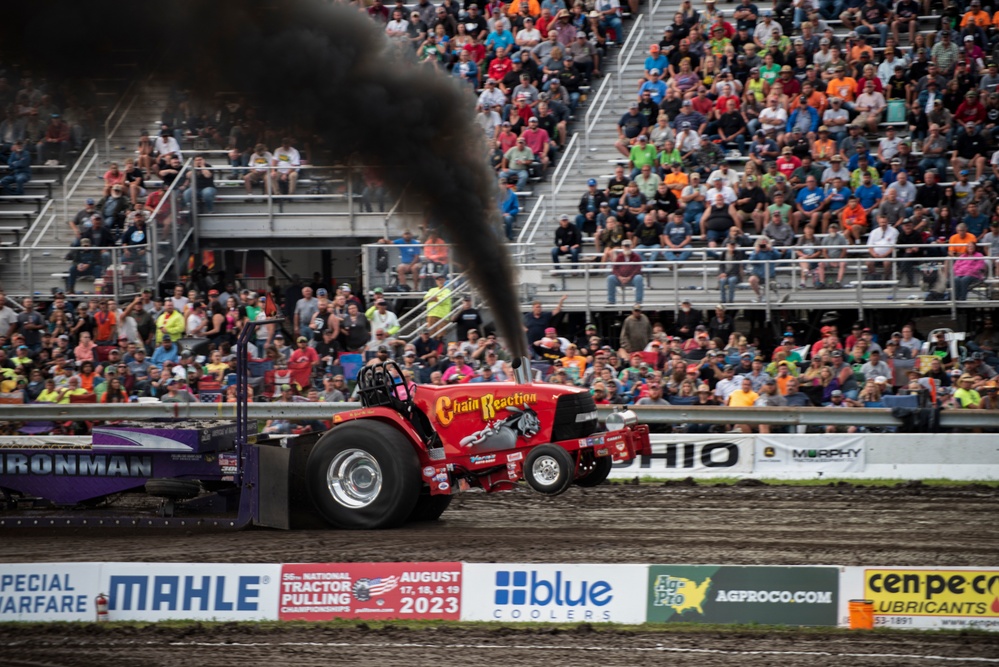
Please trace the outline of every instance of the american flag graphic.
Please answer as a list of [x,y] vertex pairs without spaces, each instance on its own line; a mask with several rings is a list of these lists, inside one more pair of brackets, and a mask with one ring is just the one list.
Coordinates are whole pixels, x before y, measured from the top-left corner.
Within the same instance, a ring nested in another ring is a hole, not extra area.
[[369,583],[369,589],[370,595],[374,597],[384,595],[397,587],[399,581],[397,576],[392,576],[388,577],[371,579]]

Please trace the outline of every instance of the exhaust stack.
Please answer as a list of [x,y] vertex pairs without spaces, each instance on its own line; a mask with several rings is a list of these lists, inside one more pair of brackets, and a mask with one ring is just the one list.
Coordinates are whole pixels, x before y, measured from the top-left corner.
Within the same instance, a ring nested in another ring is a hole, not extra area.
[[532,368],[528,357],[524,356],[517,359],[513,360],[512,364],[514,371],[515,379],[518,384],[528,384],[532,382]]

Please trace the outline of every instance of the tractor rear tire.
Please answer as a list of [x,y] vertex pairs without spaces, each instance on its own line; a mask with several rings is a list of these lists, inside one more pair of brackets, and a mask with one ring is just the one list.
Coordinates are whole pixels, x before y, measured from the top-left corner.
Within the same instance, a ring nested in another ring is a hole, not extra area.
[[312,503],[321,516],[336,527],[348,529],[374,529],[395,527],[404,523],[417,503],[422,485],[418,457],[413,446],[405,435],[392,425],[373,420],[356,420],[331,429],[317,442],[308,459],[306,474],[306,484]]
[[611,456],[604,456],[600,457],[595,457],[589,470],[573,482],[578,486],[583,487],[594,487],[599,485],[606,480],[612,468],[613,462]]
[[449,506],[453,497],[452,495],[430,495],[428,489],[424,489],[419,498],[408,519],[408,522],[426,522],[438,520],[443,513]]
[[144,486],[146,493],[151,496],[175,499],[189,499],[197,497],[202,490],[201,484],[196,480],[168,478],[147,479]]
[[526,456],[523,468],[524,476],[527,482],[535,491],[547,495],[557,495],[566,491],[573,484],[575,468],[575,462],[572,456],[562,447],[550,443],[533,448]]

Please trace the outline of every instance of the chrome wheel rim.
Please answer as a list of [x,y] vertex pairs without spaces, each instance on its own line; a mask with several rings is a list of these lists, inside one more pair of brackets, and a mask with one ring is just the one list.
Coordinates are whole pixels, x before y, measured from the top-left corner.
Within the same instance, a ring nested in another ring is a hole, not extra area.
[[329,492],[339,504],[352,508],[368,507],[378,496],[383,484],[383,476],[377,460],[368,452],[358,449],[348,449],[337,454],[330,463],[327,472],[327,484]]
[[534,477],[537,482],[545,486],[552,486],[559,480],[561,473],[559,465],[554,457],[545,455],[537,458],[532,465],[532,472]]

